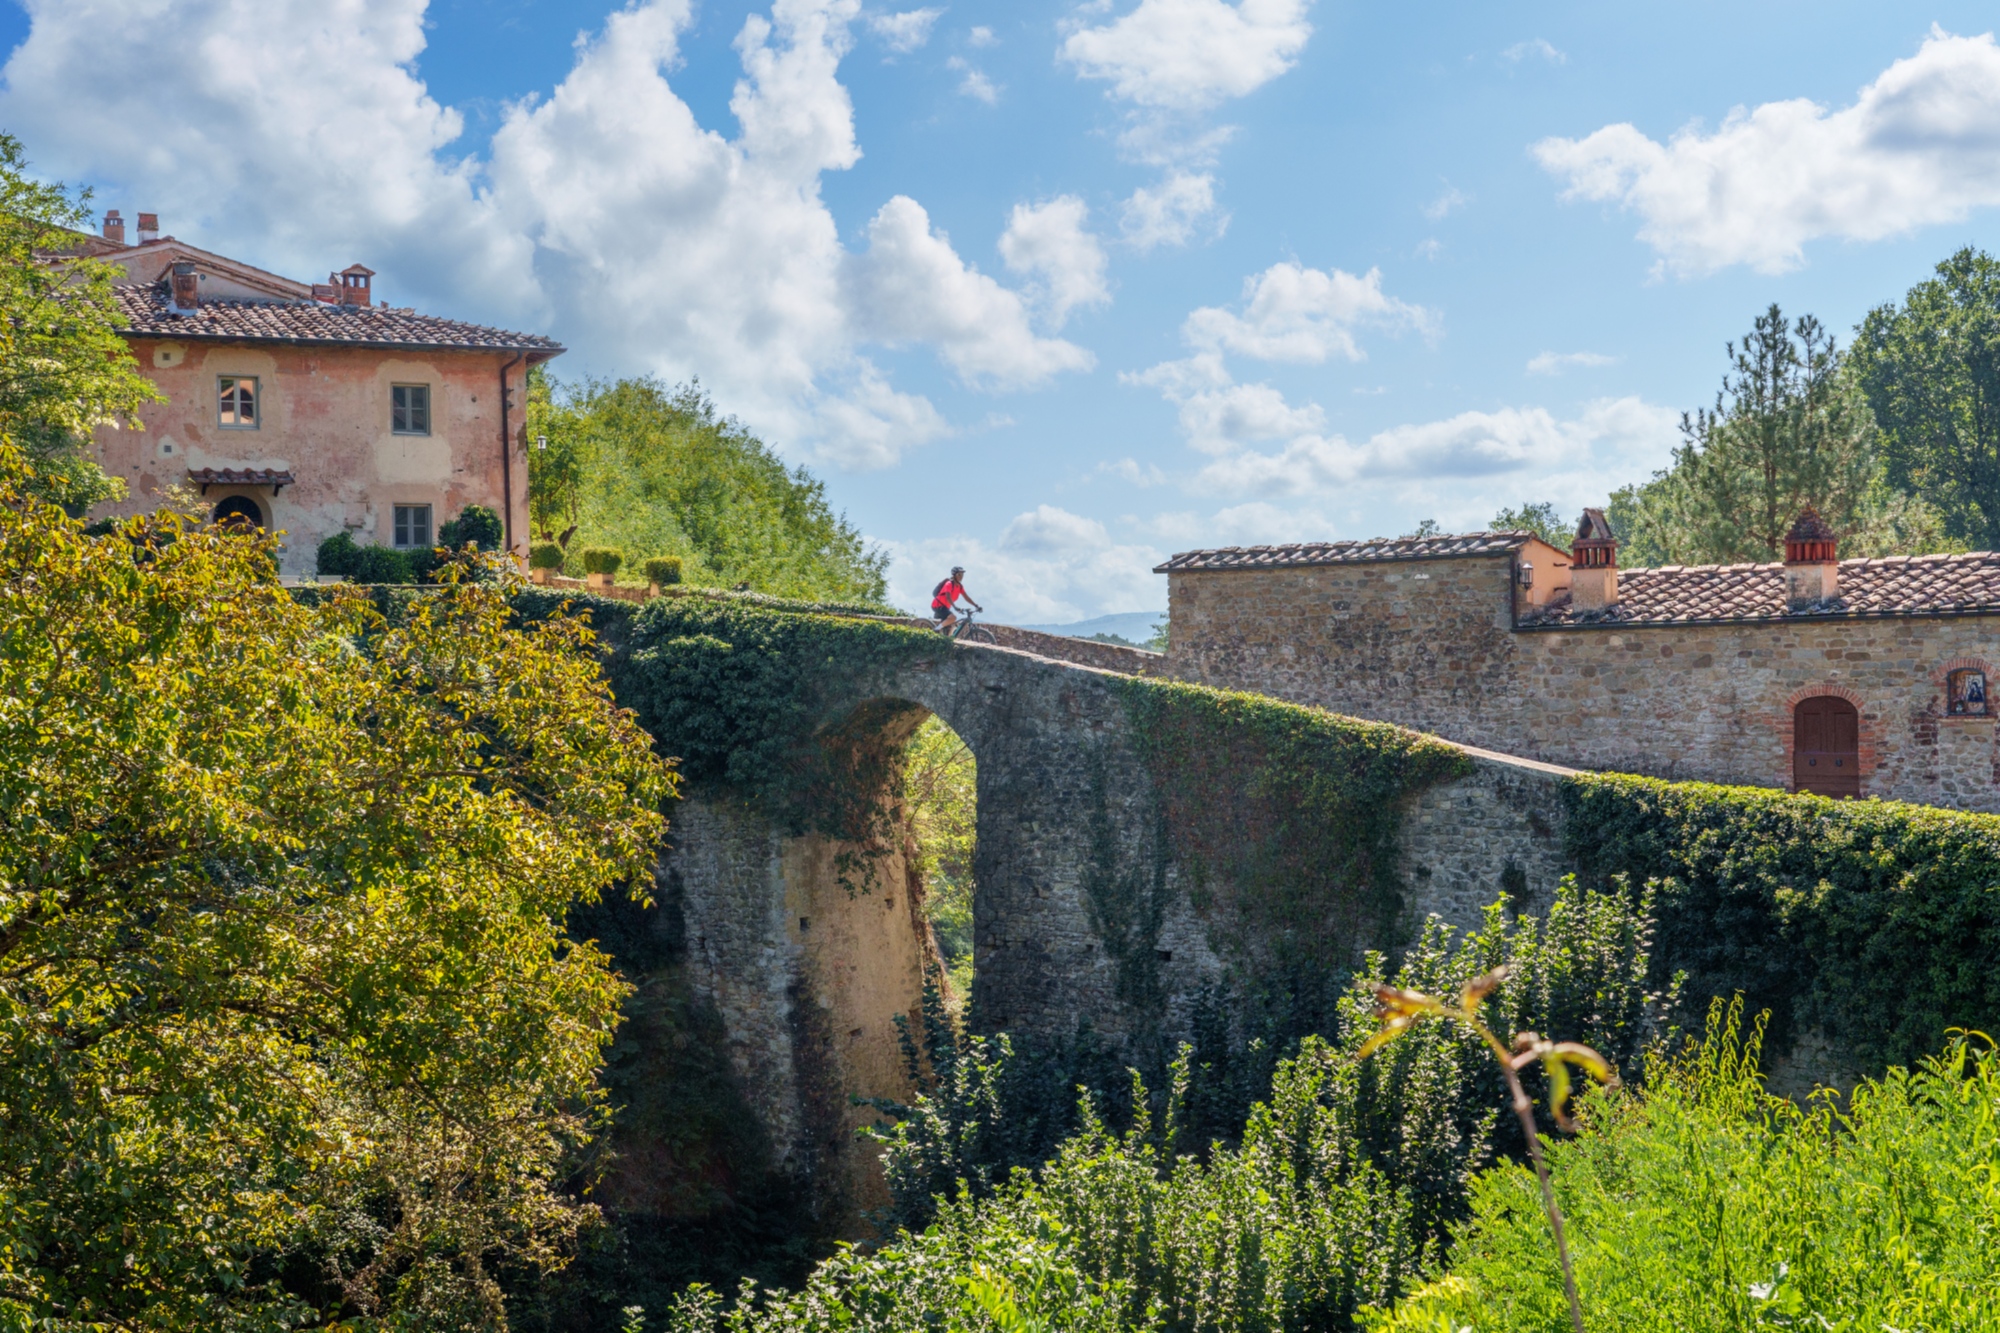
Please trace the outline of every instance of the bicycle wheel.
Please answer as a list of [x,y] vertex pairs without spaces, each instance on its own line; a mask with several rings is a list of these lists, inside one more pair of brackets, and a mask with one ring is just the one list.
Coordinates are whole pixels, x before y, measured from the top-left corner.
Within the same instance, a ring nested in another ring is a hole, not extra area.
[[995,636],[986,628],[975,623],[964,628],[958,636],[963,641],[980,643],[992,645],[997,643]]

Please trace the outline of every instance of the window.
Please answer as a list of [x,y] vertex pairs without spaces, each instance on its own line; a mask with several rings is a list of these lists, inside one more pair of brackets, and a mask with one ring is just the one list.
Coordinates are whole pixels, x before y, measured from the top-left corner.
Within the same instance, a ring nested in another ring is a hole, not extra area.
[[218,380],[219,408],[219,425],[226,428],[253,429],[258,428],[257,379],[253,377],[221,376]]
[[394,505],[393,530],[393,546],[397,548],[430,548],[432,544],[431,505]]
[[417,384],[397,384],[392,386],[392,429],[395,434],[430,435],[430,386]]
[[1990,715],[1987,697],[1987,684],[1984,671],[1972,668],[1952,670],[1947,676],[1947,715],[1981,717]]

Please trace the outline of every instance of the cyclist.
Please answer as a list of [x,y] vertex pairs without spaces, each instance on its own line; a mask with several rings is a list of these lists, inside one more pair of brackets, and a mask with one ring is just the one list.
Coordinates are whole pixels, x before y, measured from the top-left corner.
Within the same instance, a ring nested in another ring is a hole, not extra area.
[[983,612],[983,607],[974,601],[961,583],[965,570],[963,566],[954,566],[949,576],[934,588],[931,611],[939,632],[949,635],[957,623],[957,602],[962,596],[974,610]]

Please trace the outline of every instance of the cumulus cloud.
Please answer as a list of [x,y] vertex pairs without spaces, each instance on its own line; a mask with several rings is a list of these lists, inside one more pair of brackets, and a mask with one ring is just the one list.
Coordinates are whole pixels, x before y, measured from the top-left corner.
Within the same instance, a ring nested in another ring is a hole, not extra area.
[[1310,0],[1240,0],[1233,5],[1221,0],[1141,0],[1135,8],[1103,26],[1079,26],[1066,35],[1059,56],[1076,67],[1082,77],[1109,82],[1111,95],[1139,106],[1186,112],[1207,110],[1230,98],[1244,96],[1292,68],[1313,30],[1305,17]]
[[1213,175],[1176,171],[1165,177],[1157,187],[1139,187],[1121,206],[1121,231],[1125,242],[1143,253],[1163,245],[1181,246],[1201,235],[1206,239],[1220,238],[1230,219],[1216,204]]
[[1512,63],[1518,63],[1525,59],[1536,58],[1557,65],[1566,64],[1567,56],[1544,38],[1537,37],[1516,43],[1501,52],[1502,58]]
[[1337,269],[1328,272],[1285,261],[1245,280],[1240,314],[1220,307],[1204,307],[1191,312],[1183,327],[1184,338],[1196,348],[1231,352],[1266,360],[1317,363],[1334,356],[1355,361],[1365,358],[1353,333],[1361,325],[1429,331],[1436,319],[1426,310],[1383,293],[1379,268],[1359,276]]
[[1457,209],[1469,202],[1469,197],[1447,182],[1444,191],[1435,199],[1423,207],[1422,212],[1425,217],[1433,222],[1441,220]]
[[991,27],[981,25],[972,27],[968,32],[966,38],[966,45],[975,48],[981,48],[997,44],[998,40]]
[[1546,169],[1568,181],[1564,197],[1617,203],[1643,219],[1638,235],[1658,253],[1660,270],[1694,276],[1739,263],[1773,274],[1801,266],[1807,242],[1826,237],[1871,241],[1935,224],[1962,221],[1975,209],[2000,204],[2000,50],[1992,33],[1967,39],[1934,28],[1915,55],[1895,62],[1838,112],[1801,98],[1734,110],[1712,134],[1691,125],[1660,144],[1629,124],[1609,125],[1581,139],[1551,138],[1534,145],[1534,155]]
[[906,607],[925,606],[936,580],[953,565],[965,565],[967,585],[998,622],[1061,623],[1095,615],[1163,605],[1165,588],[1150,571],[1166,554],[1150,544],[1117,541],[1102,522],[1044,503],[1013,518],[994,542],[966,536],[918,541],[885,541],[891,560],[889,575],[891,601]]
[[[847,250],[821,197],[821,178],[859,160],[852,103],[837,73],[860,15],[859,0],[778,0],[745,20],[734,44],[743,72],[731,99],[735,138],[704,127],[669,82],[691,14],[690,0],[648,0],[620,9],[577,45],[572,68],[551,94],[510,106],[484,157],[453,156],[461,117],[436,102],[413,70],[424,45],[424,0],[264,0],[250,21],[241,0],[96,0],[84,5],[32,0],[30,35],[8,60],[0,120],[31,143],[39,167],[59,175],[119,182],[116,204],[157,209],[184,239],[304,278],[361,258],[380,271],[378,291],[442,314],[557,330],[593,369],[699,378],[778,446],[850,466],[880,466],[951,429],[931,402],[896,390],[866,355],[870,344],[926,343],[969,383],[1024,387],[1091,362],[1083,349],[1034,335],[1022,298],[964,264],[912,200],[891,200],[873,222],[862,254]],[[918,11],[889,16],[913,39]]]
[[1619,358],[1603,354],[1585,351],[1561,354],[1550,351],[1544,351],[1529,360],[1526,366],[1527,373],[1541,375],[1555,375],[1570,367],[1592,368],[1615,364]]
[[966,382],[983,387],[1013,388],[1036,385],[1066,370],[1086,370],[1095,362],[1090,352],[1065,341],[1034,335],[1023,298],[962,261],[943,234],[932,229],[926,211],[913,199],[898,195],[886,203],[867,227],[868,250],[849,259],[845,284],[858,322],[876,339],[890,343],[931,343]]
[[939,8],[921,8],[904,12],[874,14],[867,17],[868,26],[891,52],[899,54],[914,52],[927,44],[936,21],[944,11]]
[[998,103],[999,87],[984,73],[961,57],[953,56],[946,61],[947,68],[963,74],[957,90],[960,94],[982,102],[990,106]]
[[1112,299],[1105,275],[1109,263],[1100,241],[1087,227],[1088,208],[1081,198],[1065,194],[1037,205],[1016,204],[998,246],[1007,268],[1034,280],[1029,294],[1051,326],[1060,328],[1075,307],[1103,305]]

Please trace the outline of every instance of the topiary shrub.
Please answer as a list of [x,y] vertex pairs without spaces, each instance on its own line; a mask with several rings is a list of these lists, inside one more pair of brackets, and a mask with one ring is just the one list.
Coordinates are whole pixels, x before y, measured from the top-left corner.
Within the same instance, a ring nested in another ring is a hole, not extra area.
[[587,547],[581,553],[582,562],[586,573],[614,576],[625,560],[623,553],[619,548],[603,547]]
[[353,558],[345,574],[355,582],[365,584],[409,584],[415,582],[417,573],[409,552],[371,545],[354,548]]
[[316,570],[318,574],[328,576],[351,576],[359,550],[348,532],[342,531],[324,540],[317,549]]
[[558,571],[562,568],[564,561],[564,552],[561,546],[553,542],[544,542],[531,545],[529,557],[530,569]]
[[505,539],[502,519],[491,509],[475,503],[464,507],[456,518],[442,525],[438,534],[438,545],[454,551],[469,543],[484,551],[498,551],[503,547]]
[[646,560],[643,565],[643,570],[649,585],[664,587],[680,583],[682,575],[682,559],[678,556],[656,556]]

